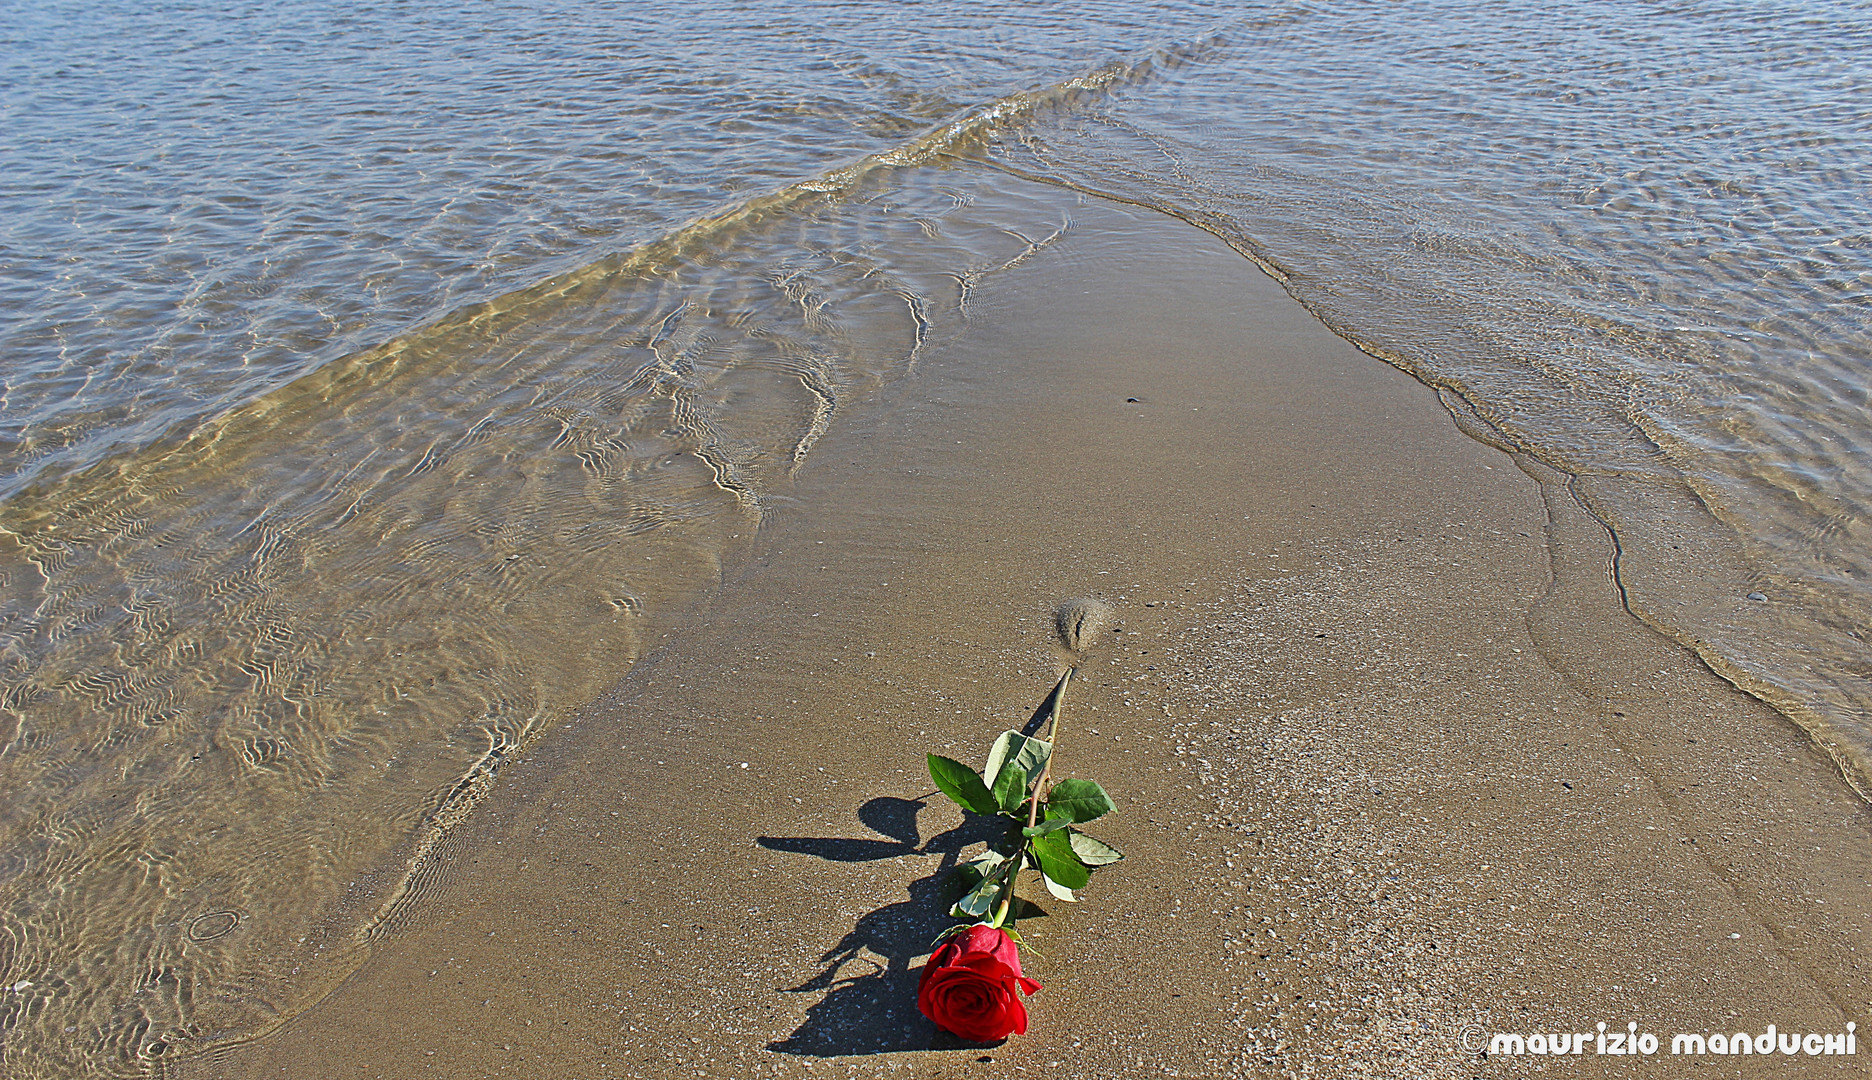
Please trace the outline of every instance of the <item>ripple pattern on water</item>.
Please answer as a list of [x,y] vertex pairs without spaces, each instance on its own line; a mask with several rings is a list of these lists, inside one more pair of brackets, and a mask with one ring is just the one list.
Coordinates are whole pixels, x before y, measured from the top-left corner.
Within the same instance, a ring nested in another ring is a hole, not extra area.
[[1081,111],[1008,131],[993,156],[1016,171],[1154,206],[1212,230],[1264,265],[1345,337],[1462,397],[1498,440],[1575,474],[1575,491],[1619,536],[1621,580],[1634,611],[1699,651],[1717,669],[1802,720],[1872,795],[1872,690],[1864,657],[1872,600],[1872,436],[1866,407],[1872,356],[1872,200],[1864,168],[1872,150],[1872,14],[1852,3],[1791,10],[1727,3],[1501,10],[1499,6],[1419,2],[1352,9],[1303,6],[1300,18],[1226,30],[1200,62],[1161,66]]
[[6,6],[0,20],[0,305],[11,313],[0,334],[0,498],[42,474],[64,474],[236,405],[421,324],[670,233],[687,222],[899,144],[966,108],[1071,76],[1151,40],[1192,33],[1216,19],[1220,4],[1042,3],[1008,11],[916,10],[883,3],[784,13],[725,2],[510,5],[473,11],[421,1],[344,13],[308,0],[212,7],[108,1]]
[[303,1008],[349,971],[423,880],[426,860],[486,788],[503,759],[617,678],[643,648],[642,621],[716,581],[722,558],[785,504],[790,475],[840,406],[908,374],[926,342],[961,325],[959,279],[983,279],[1069,224],[1074,195],[1042,186],[977,199],[981,168],[919,169],[905,182],[881,164],[755,203],[629,254],[563,275],[320,369],[169,444],[18,495],[0,514],[8,571],[0,601],[0,714],[8,726],[0,766],[0,861],[8,975],[35,984],[8,1000],[9,1066],[22,1076],[72,1075],[103,1062],[132,1075],[155,1055],[252,1035]]
[[818,5],[808,18],[707,1],[461,11],[420,3],[344,14],[310,2],[203,11],[181,5],[31,5],[0,10],[0,301],[14,317],[0,328],[0,929],[0,1070],[27,1078],[146,1073],[156,1059],[262,1033],[325,993],[433,885],[436,853],[512,752],[612,681],[644,647],[645,617],[684,604],[768,515],[787,512],[790,476],[846,406],[912,376],[923,349],[965,326],[972,295],[1071,227],[1076,188],[1158,208],[1224,236],[1345,336],[1438,387],[1477,436],[1549,462],[1615,533],[1630,607],[1814,729],[1852,770],[1872,760],[1864,634],[1872,613],[1872,435],[1866,418],[1872,345],[1871,18],[1861,6],[1400,4],[1370,5],[1051,4],[981,14],[866,3]]

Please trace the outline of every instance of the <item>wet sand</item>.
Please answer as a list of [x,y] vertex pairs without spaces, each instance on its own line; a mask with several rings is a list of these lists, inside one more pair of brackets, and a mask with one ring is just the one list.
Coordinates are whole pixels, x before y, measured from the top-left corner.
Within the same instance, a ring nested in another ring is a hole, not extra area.
[[[928,353],[914,380],[847,411],[818,444],[791,497],[707,599],[659,628],[660,644],[603,699],[508,765],[362,968],[324,1001],[258,1041],[170,1063],[168,1077],[404,1077],[1490,1075],[1664,1071],[1672,1031],[1833,1032],[1868,1021],[1872,818],[1806,736],[1626,614],[1611,572],[1611,540],[1569,498],[1563,478],[1466,437],[1432,391],[1335,338],[1254,267],[1205,233],[1145,213],[1088,203],[1065,238],[976,297],[969,335]],[[988,1049],[947,1042],[914,1012],[916,972],[944,918],[938,878],[981,839],[927,782],[927,749],[974,761],[998,731],[1023,723],[1062,667],[1049,613],[1075,595],[1105,599],[1118,618],[1072,687],[1060,767],[1105,782],[1121,811],[1093,830],[1129,853],[1073,906],[1036,897],[1051,915],[1025,923],[1028,972],[1041,981],[1029,1034]],[[1658,1058],[1480,1059],[1484,1032],[1592,1031],[1599,1022],[1663,1034]],[[1707,1075],[1783,1075],[1788,1061],[1706,1058]],[[1859,1058],[1814,1058],[1801,1071],[1857,1075]]]

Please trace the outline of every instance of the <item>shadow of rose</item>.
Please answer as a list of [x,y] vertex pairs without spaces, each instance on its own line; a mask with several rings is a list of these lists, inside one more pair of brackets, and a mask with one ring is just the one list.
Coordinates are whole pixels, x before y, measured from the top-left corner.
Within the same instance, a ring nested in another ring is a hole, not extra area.
[[891,840],[805,837],[759,837],[757,843],[763,848],[841,862],[868,862],[910,855],[941,854],[937,872],[908,884],[908,899],[879,908],[861,917],[841,940],[818,959],[825,967],[817,976],[785,992],[824,994],[806,1010],[806,1021],[787,1038],[767,1045],[771,1051],[805,1056],[828,1057],[983,1046],[962,1040],[933,1026],[915,1007],[920,973],[911,963],[930,952],[935,937],[955,921],[947,914],[952,897],[946,880],[966,847],[998,839],[1007,827],[999,819],[968,814],[962,824],[920,843],[916,819],[926,802],[888,797],[869,800],[858,811],[859,821]]

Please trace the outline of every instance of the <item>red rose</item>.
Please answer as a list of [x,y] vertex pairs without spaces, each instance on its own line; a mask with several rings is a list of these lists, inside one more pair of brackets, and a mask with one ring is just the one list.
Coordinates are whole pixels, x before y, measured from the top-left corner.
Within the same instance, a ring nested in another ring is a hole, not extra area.
[[945,940],[923,968],[918,995],[918,1009],[939,1027],[965,1039],[978,1042],[1001,1040],[1011,1033],[1024,1034],[1027,1028],[1027,1012],[1016,988],[1031,994],[1042,988],[1039,983],[1023,975],[1016,945],[1003,930],[979,924]]

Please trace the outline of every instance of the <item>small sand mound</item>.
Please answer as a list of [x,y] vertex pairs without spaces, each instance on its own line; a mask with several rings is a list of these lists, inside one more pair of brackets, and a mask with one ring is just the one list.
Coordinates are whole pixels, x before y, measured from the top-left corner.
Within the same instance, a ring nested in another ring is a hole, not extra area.
[[1099,635],[1110,622],[1113,612],[1110,605],[1092,598],[1079,598],[1063,602],[1055,611],[1054,618],[1056,632],[1063,646],[1070,652],[1079,653],[1096,643]]

